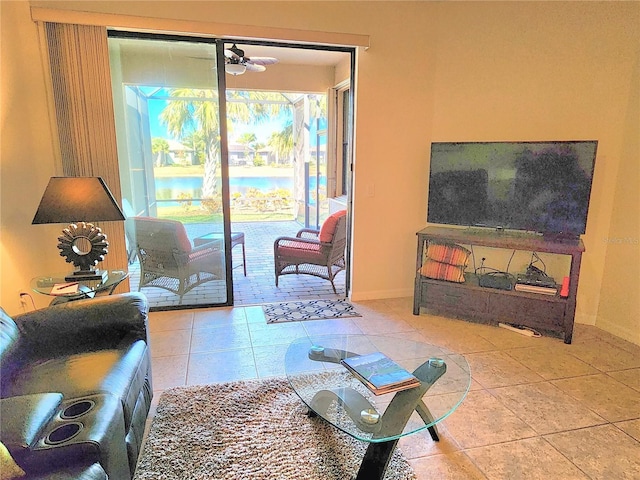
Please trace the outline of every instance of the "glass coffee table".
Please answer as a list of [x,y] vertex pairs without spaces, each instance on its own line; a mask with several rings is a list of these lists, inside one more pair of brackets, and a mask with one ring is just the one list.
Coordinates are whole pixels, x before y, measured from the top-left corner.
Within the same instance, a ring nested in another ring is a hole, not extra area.
[[[463,356],[433,345],[395,337],[361,335],[327,335],[299,338],[290,344],[285,355],[285,372],[291,386],[308,408],[310,416],[319,416],[338,429],[355,438],[369,444],[355,480],[375,480],[383,478],[392,455],[400,438],[427,429],[435,442],[439,440],[436,424],[454,412],[464,399],[470,387],[471,379],[469,365]],[[381,352],[418,378],[421,385],[402,391],[376,396],[339,362],[345,358],[374,352]]]

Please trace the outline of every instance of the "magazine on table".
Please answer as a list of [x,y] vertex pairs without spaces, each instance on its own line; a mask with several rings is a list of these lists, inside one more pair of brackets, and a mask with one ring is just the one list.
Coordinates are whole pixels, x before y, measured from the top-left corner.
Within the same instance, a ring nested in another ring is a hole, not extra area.
[[341,362],[348,370],[376,395],[381,395],[386,393],[395,392],[412,388],[420,385],[420,381],[412,374],[385,355],[380,352],[345,358]]

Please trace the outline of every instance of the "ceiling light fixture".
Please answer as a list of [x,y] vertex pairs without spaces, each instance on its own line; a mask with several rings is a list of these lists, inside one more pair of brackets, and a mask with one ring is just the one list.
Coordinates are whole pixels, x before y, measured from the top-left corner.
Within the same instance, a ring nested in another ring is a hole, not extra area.
[[236,63],[228,63],[225,65],[225,69],[226,73],[233,75],[239,75],[244,74],[246,70],[246,66],[242,64]]

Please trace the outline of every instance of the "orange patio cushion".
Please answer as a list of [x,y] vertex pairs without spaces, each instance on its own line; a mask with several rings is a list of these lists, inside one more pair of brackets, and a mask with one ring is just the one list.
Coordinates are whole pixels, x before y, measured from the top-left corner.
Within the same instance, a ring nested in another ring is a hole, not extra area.
[[173,225],[172,229],[175,233],[177,242],[179,246],[184,252],[188,253],[192,251],[192,246],[187,234],[184,226],[181,222],[174,220],[165,219],[161,219],[154,217],[135,217],[151,223],[155,223],[161,228],[167,229],[170,225]]
[[324,222],[320,230],[319,237],[319,241],[323,243],[328,243],[332,241],[333,237],[339,218],[340,218],[346,215],[346,210],[341,210],[334,213],[327,218]]
[[287,242],[286,245],[281,245],[278,249],[278,254],[284,258],[301,260],[306,259],[315,259],[321,254],[321,245],[317,244],[300,242]]

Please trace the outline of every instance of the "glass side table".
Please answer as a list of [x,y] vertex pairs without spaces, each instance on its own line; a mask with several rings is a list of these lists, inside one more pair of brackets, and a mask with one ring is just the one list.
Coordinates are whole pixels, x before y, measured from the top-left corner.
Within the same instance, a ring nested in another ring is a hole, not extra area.
[[37,293],[54,297],[51,303],[51,305],[89,298],[93,298],[98,294],[102,294],[111,295],[117,286],[129,276],[128,272],[121,270],[109,270],[106,277],[102,280],[87,280],[77,281],[78,287],[77,292],[69,293],[54,293],[53,290],[56,285],[68,285],[76,282],[70,282],[64,279],[70,272],[57,273],[47,276],[42,276],[36,277],[31,280],[30,286],[33,291]]

